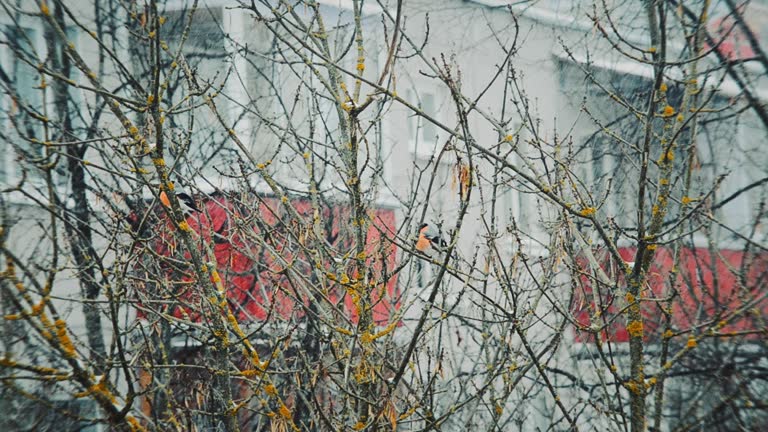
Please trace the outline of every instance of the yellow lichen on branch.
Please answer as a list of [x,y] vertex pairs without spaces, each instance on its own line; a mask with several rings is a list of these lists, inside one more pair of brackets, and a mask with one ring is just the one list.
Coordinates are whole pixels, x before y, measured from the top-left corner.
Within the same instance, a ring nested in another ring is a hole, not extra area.
[[344,327],[335,327],[335,330],[338,331],[338,332],[348,336],[352,336],[353,334],[353,332],[351,330],[343,328]]
[[636,394],[640,392],[640,388],[639,387],[635,381],[631,380],[624,384],[624,387],[629,391]]
[[270,396],[275,397],[277,396],[277,391],[276,387],[272,384],[270,383],[266,383],[268,384],[264,385],[263,389],[266,394]]
[[139,423],[139,422],[135,417],[129,415],[125,417],[131,431],[132,432],[143,432],[147,430]]
[[66,356],[70,358],[75,358],[76,354],[75,348],[69,336],[67,331],[66,324],[62,319],[57,319],[54,324],[56,331],[56,335],[59,343]]
[[[394,321],[378,333],[373,334],[366,332],[362,335],[364,336],[360,339],[364,342],[371,342],[375,340],[385,336],[390,333],[395,329],[397,325],[397,321]],[[363,340],[364,337],[367,340]]]
[[213,283],[218,285],[219,284],[221,283],[221,278],[217,270],[216,269],[212,269],[211,274],[211,279]]
[[641,321],[637,320],[629,323],[626,328],[628,333],[633,337],[642,337],[643,335],[643,324]]
[[686,344],[686,347],[689,349],[695,348],[697,345],[697,341],[695,337],[691,336],[688,340]]
[[283,403],[281,402],[279,410],[280,415],[289,420],[292,418],[292,413],[288,407]]

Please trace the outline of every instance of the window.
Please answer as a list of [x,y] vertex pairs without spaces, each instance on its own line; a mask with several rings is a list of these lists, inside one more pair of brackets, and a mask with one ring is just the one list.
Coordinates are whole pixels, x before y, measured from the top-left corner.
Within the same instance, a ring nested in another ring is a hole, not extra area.
[[167,23],[163,26],[173,53],[178,47],[181,36],[188,26],[190,26],[188,38],[185,42],[183,50],[186,59],[195,73],[201,86],[208,84],[219,87],[224,81],[226,70],[222,67],[228,64],[225,61],[229,54],[225,47],[225,34],[222,8],[205,8],[196,11],[190,23],[188,10],[176,10],[167,12]]
[[94,401],[86,399],[55,399],[50,402],[50,406],[42,404],[35,405],[36,412],[32,412],[27,418],[29,423],[26,427],[32,427],[36,430],[55,430],[66,431],[99,432],[105,429],[98,421],[100,414],[98,409]]
[[[636,222],[636,213],[639,188],[640,157],[645,133],[643,122],[612,99],[612,94],[619,95],[641,112],[645,110],[652,86],[651,78],[645,76],[621,73],[609,68],[590,68],[591,72],[601,87],[585,77],[582,69],[567,61],[562,61],[560,67],[560,83],[565,102],[573,112],[579,110],[583,104],[588,112],[587,119],[574,135],[573,171],[583,183],[580,188],[583,194],[589,193],[595,206],[600,205],[599,217],[613,217],[621,226],[632,227]],[[754,223],[750,215],[757,202],[752,193],[739,193],[743,188],[760,179],[760,170],[751,168],[765,165],[752,160],[762,154],[749,142],[763,138],[745,132],[742,122],[749,117],[740,113],[737,99],[729,99],[722,88],[713,91],[707,84],[695,103],[706,105],[697,115],[697,134],[694,148],[689,147],[690,125],[684,125],[674,150],[674,167],[669,180],[672,186],[672,199],[668,203],[666,218],[668,222],[680,216],[679,203],[684,193],[695,202],[708,195],[713,205],[728,198],[727,205],[717,208],[717,216],[728,223],[730,228],[746,234]],[[678,111],[681,104],[684,88],[674,80],[667,79],[666,104]],[[657,117],[653,121],[652,158],[659,158],[663,133],[664,119]],[[648,178],[655,182],[659,177],[658,165],[652,160],[648,168]],[[652,199],[657,189],[652,186],[647,191],[646,199]],[[718,241],[729,241],[726,232],[719,232]],[[690,160],[690,187],[685,188]],[[699,82],[704,83],[713,80],[702,77]]]
[[[409,110],[408,114],[408,133],[410,150],[418,157],[424,158],[428,158],[434,155],[438,148],[438,144],[441,137],[437,126],[432,122],[420,115],[414,113]],[[407,91],[407,100],[413,104],[425,115],[437,121],[442,121],[440,114],[439,106],[441,102],[436,89],[432,88],[418,91],[411,90]]]
[[[637,196],[637,164],[633,163],[638,156],[624,148],[622,142],[611,136],[597,131],[586,140],[579,152],[577,174],[583,183],[584,190],[592,201],[589,205],[596,207],[602,205],[602,210],[607,216],[612,217],[624,214],[631,208]],[[632,135],[631,131],[623,131]]]
[[[171,69],[172,57],[178,51],[182,36],[189,27],[188,37],[184,42],[182,53],[198,85],[206,94],[227,93],[226,83],[237,79],[231,72],[230,52],[227,48],[226,23],[227,15],[222,7],[198,8],[190,21],[188,8],[169,10],[162,14],[168,19],[162,28],[162,36],[168,43],[170,54],[164,52],[161,59],[169,76],[160,79],[170,78],[162,103],[169,106],[179,104],[188,110],[169,116],[163,126],[166,148],[171,159],[183,156],[187,163],[179,164],[176,168],[185,170],[190,177],[201,172],[207,176],[217,174],[213,166],[220,167],[226,164],[232,154],[226,132],[227,128],[222,127],[206,105],[202,104],[202,97],[184,100],[191,92],[185,73],[181,69],[181,64]],[[230,111],[233,105],[228,103],[229,95],[220,95],[215,100],[219,111],[227,123],[236,117]],[[147,71],[151,70],[152,64],[146,59],[147,46],[134,50],[136,67]],[[190,123],[194,128],[191,136],[187,133]]]
[[[631,112],[612,99],[613,95],[617,95],[640,111],[644,110],[653,87],[652,80],[643,76],[619,73],[610,69],[589,68],[599,85],[586,77],[582,69],[567,61],[561,61],[559,69],[561,90],[566,103],[571,110],[580,110],[583,104],[587,113],[582,127],[576,135],[581,135],[575,141],[571,164],[575,176],[581,182],[577,187],[586,205],[600,207],[600,216],[616,218],[622,226],[632,226],[636,221],[636,209],[639,190],[638,177],[640,170],[641,149],[645,133],[645,125]],[[666,104],[679,109],[684,89],[669,81],[666,96]],[[680,191],[680,176],[687,161],[683,154],[684,149],[677,147],[672,182],[676,182],[675,190]],[[663,133],[664,119],[656,117],[653,121],[652,157],[658,157],[660,150],[659,140]],[[650,179],[658,179],[658,166],[651,162],[648,174]],[[677,217],[677,212],[671,209],[666,213],[668,218]]]
[[31,159],[41,155],[41,146],[32,146],[28,140],[41,138],[41,123],[33,116],[40,113],[42,100],[39,75],[34,65],[40,62],[42,48],[39,30],[28,27],[6,26],[2,29],[2,43],[0,47],[0,60],[2,93],[2,103],[0,103],[0,123],[2,127],[0,138],[3,142],[4,157],[0,163],[0,182],[8,182],[20,172],[15,162],[17,152],[21,152]]
[[[82,94],[81,89],[70,85],[68,88],[68,113],[70,118],[73,135],[86,126],[86,124]],[[77,84],[81,83],[82,79],[82,73],[77,67],[72,60],[68,60],[69,66],[67,71],[61,71],[67,73],[67,77]],[[76,27],[67,27],[66,32],[68,41],[76,46],[77,50],[80,46],[80,33]],[[62,57],[60,64],[64,65],[64,60]]]
[[[51,132],[51,139],[55,141],[78,141],[85,138],[84,128],[90,123],[86,118],[87,112],[82,92],[76,85],[65,84],[61,81],[57,81],[54,85],[49,86],[48,106],[56,119],[61,125]],[[80,84],[83,77],[81,72],[67,53],[64,40],[54,45],[53,50],[49,58],[51,62],[51,68],[61,75],[65,76],[75,83]],[[69,173],[68,163],[61,161],[57,164],[55,180],[61,185],[66,185]],[[68,43],[72,43],[78,50],[80,49],[79,30],[75,27],[70,26],[65,29]],[[57,104],[57,85],[66,85],[66,96],[64,112],[60,112],[60,108]]]

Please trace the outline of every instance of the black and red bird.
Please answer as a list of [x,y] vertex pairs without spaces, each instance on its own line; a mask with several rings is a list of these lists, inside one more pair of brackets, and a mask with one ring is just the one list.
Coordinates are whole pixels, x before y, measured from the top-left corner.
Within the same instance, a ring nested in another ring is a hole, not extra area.
[[445,240],[441,237],[439,232],[426,223],[424,223],[419,227],[418,238],[416,244],[416,249],[421,252],[428,254],[432,253],[433,251],[444,252],[448,246]]
[[[176,196],[179,201],[180,207],[184,216],[188,217],[195,212],[201,212],[199,208],[197,207],[193,198],[185,193],[181,192],[176,194]],[[161,191],[160,196],[160,201],[167,209],[171,209],[171,205],[168,197],[164,191]]]

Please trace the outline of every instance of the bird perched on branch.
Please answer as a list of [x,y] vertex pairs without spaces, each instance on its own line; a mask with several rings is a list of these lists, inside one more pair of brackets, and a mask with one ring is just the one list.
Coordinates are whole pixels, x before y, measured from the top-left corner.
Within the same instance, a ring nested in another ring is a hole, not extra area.
[[428,224],[424,222],[420,227],[417,241],[415,246],[417,250],[426,254],[430,255],[436,252],[440,253],[445,251],[448,246],[446,242],[441,236],[439,232]]
[[[196,205],[192,197],[187,194],[182,192],[183,193],[177,193],[176,196],[179,202],[182,212],[185,217],[188,217],[195,212],[202,212]],[[167,209],[171,209],[171,204],[169,198],[164,191],[161,191],[160,196],[160,201]]]

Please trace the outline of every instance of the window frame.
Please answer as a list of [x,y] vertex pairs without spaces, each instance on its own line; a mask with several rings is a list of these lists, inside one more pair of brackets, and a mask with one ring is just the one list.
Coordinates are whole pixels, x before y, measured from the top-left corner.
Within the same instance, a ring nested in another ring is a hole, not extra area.
[[[3,39],[8,30],[15,30],[34,31],[34,36],[29,37],[34,49],[39,56],[46,58],[48,53],[42,26],[38,21],[22,18],[15,22],[6,16],[1,16],[0,21],[4,34]],[[9,184],[16,183],[21,177],[19,166],[16,162],[16,151],[10,148],[11,144],[7,142],[0,144],[5,146],[0,162],[2,169],[0,176],[0,183]],[[11,107],[11,96],[4,91],[0,102],[0,108],[7,117],[2,119],[3,126],[7,128],[13,134],[19,134],[10,117]],[[0,63],[5,71],[10,72],[14,57],[12,49],[4,44],[0,44]],[[34,138],[42,140],[43,125],[35,125],[35,130],[38,135]],[[37,107],[41,110],[49,108],[43,106],[43,102],[48,99],[40,96]],[[35,176],[31,176],[28,180],[33,182],[38,181]],[[32,88],[36,92],[41,92],[40,88]],[[48,92],[48,89],[42,91]]]
[[[441,140],[445,138],[445,133],[441,134],[440,128],[430,122],[421,115],[408,110],[406,113],[407,118],[406,123],[407,139],[409,151],[415,159],[423,160],[427,160],[436,155]],[[424,111],[423,104],[423,98],[428,95],[433,99],[433,112],[423,112],[438,122],[444,123],[444,116],[439,107],[445,102],[445,95],[440,91],[439,87],[427,82],[417,82],[410,88],[406,90],[406,99],[420,110]],[[433,141],[429,142],[425,142],[425,122],[435,129],[435,136]],[[418,92],[414,89],[418,87]]]
[[[234,64],[226,57],[236,55],[227,35],[236,38],[240,36],[245,32],[242,17],[246,12],[239,9],[233,9],[226,7],[227,3],[219,0],[201,2],[196,11],[193,22],[201,20],[211,20],[211,10],[218,10],[220,14],[219,21],[213,23],[221,25],[221,49],[226,61],[220,63],[227,68],[234,67],[237,71],[237,75],[247,73],[244,68],[248,66],[240,56],[234,58]],[[237,109],[244,100],[242,94],[236,87],[240,82],[232,73],[227,79],[221,91],[229,97],[220,97],[216,99],[218,108],[228,123],[233,118],[238,118],[237,124],[233,128],[245,143],[250,139],[251,121],[248,115],[243,116],[233,115],[233,110]],[[187,179],[198,187],[204,188],[209,183],[219,184],[226,181],[226,176],[222,177],[217,170],[211,169],[212,165],[208,163],[215,158],[207,158],[204,166],[196,167],[196,173],[205,177],[206,181],[196,181],[195,176]],[[198,118],[195,122],[196,126],[190,139],[191,143],[197,142],[201,136],[219,140],[223,143],[227,142],[225,130],[211,117],[214,127],[209,130],[196,128],[202,126]],[[190,0],[169,0],[161,12],[167,19],[170,14],[177,14],[185,20],[192,3]],[[170,53],[175,54],[178,48],[177,41],[169,42]],[[190,55],[184,52],[191,47],[191,36],[185,43],[181,54]],[[188,158],[195,145],[192,143],[183,157]],[[211,89],[219,89],[218,81]],[[247,77],[243,77],[242,81],[247,83]],[[206,54],[211,49],[205,48]],[[187,88],[185,83],[181,88]],[[165,28],[170,24],[166,23]]]

